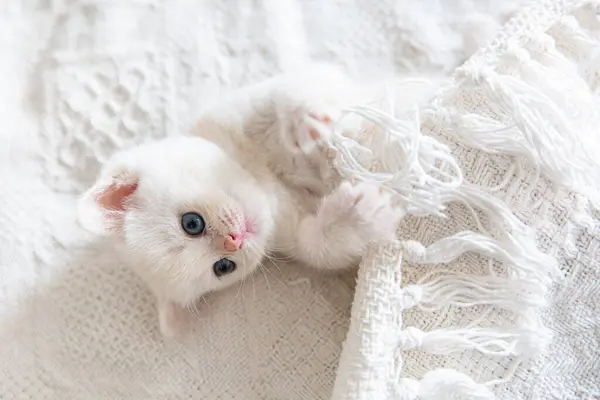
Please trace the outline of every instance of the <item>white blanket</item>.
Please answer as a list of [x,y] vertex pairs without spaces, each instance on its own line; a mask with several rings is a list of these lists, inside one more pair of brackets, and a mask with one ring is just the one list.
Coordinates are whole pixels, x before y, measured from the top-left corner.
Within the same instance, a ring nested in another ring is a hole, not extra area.
[[[0,4],[0,114],[3,118],[0,139],[0,398],[96,399],[137,398],[330,398],[341,351],[348,330],[354,283],[354,271],[337,276],[325,275],[284,263],[200,304],[192,334],[181,342],[165,342],[158,333],[152,299],[134,275],[117,261],[110,247],[83,233],[76,224],[73,209],[76,193],[92,180],[101,162],[115,150],[147,139],[185,132],[190,125],[197,105],[223,88],[241,86],[313,58],[337,61],[357,75],[388,75],[401,70],[423,68],[451,71],[487,39],[521,1],[353,1],[344,3],[290,0],[221,2],[217,1],[150,0],[108,1],[70,0],[32,1],[11,0]],[[570,394],[593,390],[597,376],[587,372],[568,388]],[[404,357],[415,380],[432,367],[430,359]],[[577,360],[578,343],[570,341],[550,362]],[[353,387],[365,387],[360,380],[344,381],[342,374],[336,386],[342,396]],[[372,364],[366,361],[359,376],[378,384]],[[589,352],[583,371],[593,371],[597,344]],[[556,373],[537,385],[556,389]],[[590,325],[574,324],[586,332],[598,328],[597,321]],[[357,364],[342,361],[344,374]],[[592,340],[587,332],[578,337],[584,342]],[[519,380],[510,390],[520,394]],[[569,312],[560,326],[569,326]],[[394,376],[385,376],[389,383],[396,383]],[[355,315],[360,315],[361,294]],[[521,393],[532,393],[531,384]],[[574,373],[571,363],[565,373]],[[395,350],[389,342],[384,349]]]
[[[600,112],[598,52],[600,48],[599,1],[544,1],[524,10],[500,32],[495,40],[471,58],[420,112],[418,121],[404,114],[397,120],[380,119],[378,124],[387,129],[374,134],[373,143],[368,145],[374,155],[340,141],[335,145],[348,151],[337,166],[347,173],[382,182],[405,197],[408,213],[396,243],[372,249],[360,269],[349,334],[342,355],[334,392],[334,399],[396,398],[429,400],[442,399],[595,399],[600,398],[600,164]],[[375,160],[369,171],[357,169],[347,160],[359,155],[364,166]],[[436,206],[448,206],[438,216]]]

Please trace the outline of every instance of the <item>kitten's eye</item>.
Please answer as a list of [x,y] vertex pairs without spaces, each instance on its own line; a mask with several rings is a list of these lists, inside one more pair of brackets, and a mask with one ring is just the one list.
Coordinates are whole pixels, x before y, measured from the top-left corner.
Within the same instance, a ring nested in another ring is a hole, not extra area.
[[199,235],[203,233],[205,229],[205,222],[201,215],[197,213],[193,212],[189,212],[182,215],[181,220],[181,224],[182,228],[186,233],[190,235],[195,236]]
[[218,277],[229,274],[235,271],[237,266],[236,267],[236,263],[228,259],[224,258],[215,262],[213,266],[213,270],[216,276]]

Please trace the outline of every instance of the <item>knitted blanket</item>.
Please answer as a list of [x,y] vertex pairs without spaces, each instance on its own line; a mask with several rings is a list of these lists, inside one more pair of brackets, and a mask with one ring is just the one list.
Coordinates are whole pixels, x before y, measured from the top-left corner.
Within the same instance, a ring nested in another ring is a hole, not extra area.
[[417,110],[395,110],[393,101],[351,109],[379,126],[377,134],[357,144],[336,136],[333,144],[340,153],[335,165],[342,174],[382,182],[404,200],[408,214],[396,242],[373,247],[358,270],[330,276],[284,262],[236,287],[213,295],[200,305],[191,333],[180,341],[165,341],[157,330],[153,299],[135,275],[121,264],[109,246],[83,232],[74,219],[75,196],[92,181],[100,165],[114,150],[189,129],[198,104],[221,90],[253,82],[310,59],[333,60],[357,75],[391,75],[398,70],[424,69],[453,70],[499,27],[521,1],[384,1],[316,2],[295,0],[261,1],[66,0],[28,1],[13,0],[0,5],[1,86],[0,175],[0,399],[145,399],[149,398],[266,399],[361,399],[402,398],[447,399],[453,394],[469,398],[592,398],[600,391],[599,253],[597,134],[597,51],[600,38],[596,3],[549,0],[519,13],[492,43],[472,57],[432,99]]
[[600,398],[600,177],[599,97],[600,3],[592,1],[545,1],[526,9],[504,27],[495,40],[472,57],[434,97],[411,116],[394,114],[393,105],[381,114],[382,106],[352,109],[381,128],[360,144],[339,136],[334,145],[343,152],[337,166],[347,176],[380,182],[404,199],[408,214],[396,242],[373,247],[361,266],[347,339],[342,353],[333,399],[397,398],[402,399],[595,399]]

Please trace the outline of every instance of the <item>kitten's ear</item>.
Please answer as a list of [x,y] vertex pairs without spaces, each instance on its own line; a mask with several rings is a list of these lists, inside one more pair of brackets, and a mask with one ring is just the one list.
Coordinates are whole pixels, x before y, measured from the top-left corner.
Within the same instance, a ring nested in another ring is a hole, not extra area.
[[119,230],[122,225],[125,213],[132,207],[132,202],[139,183],[139,176],[121,158],[111,162],[103,169],[94,185],[80,197],[78,205],[78,219],[83,228],[96,234],[109,235]]

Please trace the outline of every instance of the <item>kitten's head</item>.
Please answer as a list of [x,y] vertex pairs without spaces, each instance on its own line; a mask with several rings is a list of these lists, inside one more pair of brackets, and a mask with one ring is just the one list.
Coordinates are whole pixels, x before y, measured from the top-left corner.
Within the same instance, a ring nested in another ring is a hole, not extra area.
[[185,305],[192,303],[206,292],[218,290],[239,281],[258,267],[274,225],[275,200],[256,179],[212,142],[193,137],[176,137],[142,145],[117,155],[105,165],[96,183],[82,196],[79,206],[79,220],[86,229],[114,237],[124,259],[146,282],[157,296]]

